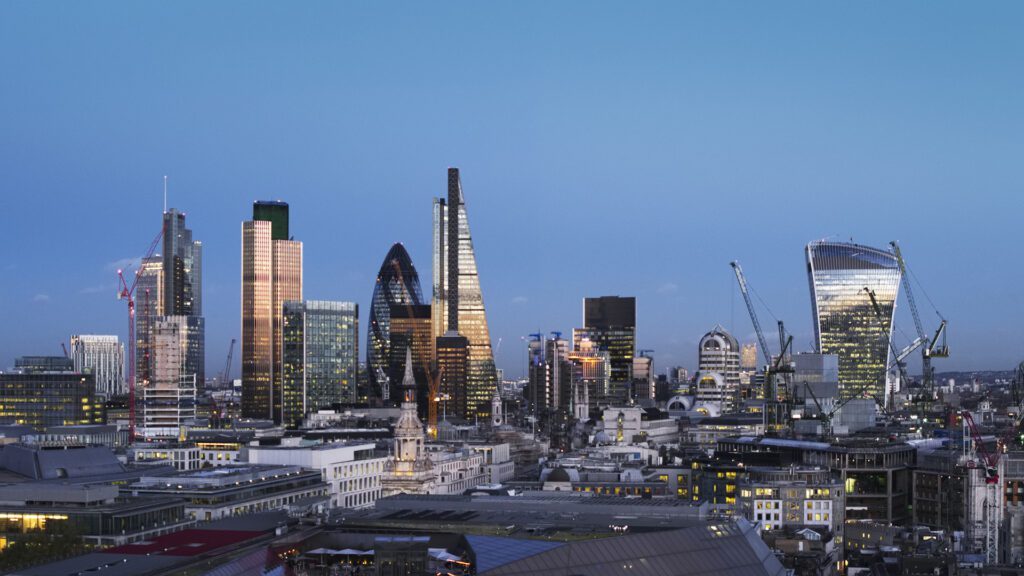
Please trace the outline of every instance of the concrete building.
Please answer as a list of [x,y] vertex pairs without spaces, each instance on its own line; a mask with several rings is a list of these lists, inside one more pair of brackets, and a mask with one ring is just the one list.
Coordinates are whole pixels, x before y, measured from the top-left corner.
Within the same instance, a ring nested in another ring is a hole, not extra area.
[[[722,327],[718,325],[702,337],[698,346],[698,368],[701,380],[708,376],[719,375],[720,379],[715,381],[715,395],[721,398],[722,410],[729,411],[738,405],[738,397],[740,382],[740,353],[738,341]],[[698,397],[702,386],[698,380]],[[709,384],[707,391],[712,390]]]
[[188,359],[195,344],[196,330],[191,316],[163,316],[154,321],[151,338],[151,379],[141,383],[141,425],[137,433],[146,438],[178,438],[183,424],[196,418],[196,400],[199,386],[196,372],[190,372]]
[[619,407],[612,406],[605,409],[602,414],[602,420],[604,432],[610,440],[617,444],[645,444],[650,443],[656,446],[678,443],[680,439],[678,421],[655,409],[645,409],[638,406],[631,406]]
[[160,496],[181,498],[185,500],[185,514],[198,521],[207,521],[276,509],[309,499],[324,501],[324,505],[329,499],[327,486],[323,482],[319,471],[305,470],[296,466],[275,466],[250,464],[195,471],[182,472],[169,476],[144,476],[122,490],[134,496]]
[[908,511],[910,503],[911,470],[915,463],[916,448],[905,443],[858,439],[846,439],[833,442],[823,442],[747,436],[726,438],[719,441],[716,453],[725,452],[734,454],[739,461],[748,456],[775,455],[782,466],[793,463],[827,468],[838,474],[843,484],[846,500],[845,517],[849,520],[867,520],[899,525],[909,521]]
[[96,387],[96,393],[98,397],[106,398],[126,394],[127,390],[124,369],[124,345],[118,341],[118,336],[92,335],[73,335],[70,340],[70,351],[74,366],[74,370],[81,373],[89,373],[93,375]]
[[375,443],[357,442],[335,442],[309,446],[274,445],[252,446],[248,447],[248,459],[251,464],[270,464],[282,466],[294,466],[320,471],[323,482],[327,484],[331,507],[360,508],[372,506],[382,494],[381,480],[388,457],[375,453]]

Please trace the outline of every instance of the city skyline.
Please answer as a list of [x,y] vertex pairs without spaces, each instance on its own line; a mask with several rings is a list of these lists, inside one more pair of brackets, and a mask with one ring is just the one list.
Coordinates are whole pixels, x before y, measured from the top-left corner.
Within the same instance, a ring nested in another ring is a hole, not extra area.
[[[20,247],[5,259],[4,317],[26,331],[1,336],[3,370],[22,354],[56,354],[70,333],[126,334],[124,304],[115,300],[115,269],[143,253],[162,203],[162,176],[169,174],[169,204],[188,213],[189,226],[203,242],[207,369],[216,374],[239,327],[238,228],[252,200],[277,197],[293,205],[293,221],[306,247],[304,291],[310,298],[356,301],[365,311],[380,252],[400,240],[422,270],[430,256],[429,197],[444,195],[443,169],[459,165],[471,195],[475,249],[499,368],[512,376],[523,375],[526,355],[522,335],[575,327],[581,298],[603,294],[637,296],[637,348],[653,348],[657,373],[673,365],[696,367],[696,344],[709,325],[721,324],[745,344],[755,339],[727,263],[740,259],[753,286],[794,335],[796,350],[810,350],[814,339],[802,252],[805,243],[825,235],[877,247],[899,239],[914,274],[949,321],[951,358],[936,362],[936,370],[1010,369],[1020,360],[1023,338],[1011,328],[1024,319],[1015,294],[1013,216],[1021,206],[1014,161],[1024,114],[1013,102],[1023,86],[1013,69],[1023,43],[1004,17],[947,7],[926,27],[912,8],[893,7],[885,24],[851,7],[816,7],[793,19],[786,39],[753,28],[779,26],[783,15],[766,7],[736,14],[723,7],[674,10],[660,21],[628,10],[583,15],[586,26],[566,31],[570,11],[556,8],[545,23],[506,14],[510,28],[489,39],[478,25],[494,16],[446,7],[420,17],[466,23],[452,39],[433,38],[401,17],[386,38],[412,37],[363,63],[351,58],[325,28],[296,13],[280,18],[284,39],[306,35],[346,70],[315,75],[325,59],[293,68],[313,45],[249,45],[233,29],[214,27],[232,15],[214,10],[195,47],[179,46],[171,33],[154,37],[151,70],[115,47],[137,39],[112,27],[154,30],[158,16],[169,31],[184,29],[184,16],[142,11],[105,18],[73,6],[67,22],[21,27],[37,9],[22,5],[2,7],[0,46],[23,57],[11,64],[7,82],[44,88],[34,102],[17,90],[2,90],[10,131],[0,139],[0,169],[14,222],[5,227],[6,245]],[[240,58],[247,49],[260,56],[199,97],[190,92],[216,68],[203,62],[209,50]],[[389,220],[339,227],[333,215],[371,212],[362,195],[389,212]],[[388,64],[430,97],[420,103],[392,91],[398,84],[379,75]],[[455,50],[467,42],[506,65],[509,81],[487,72],[488,57]],[[857,37],[834,42],[819,23],[841,17]],[[440,83],[419,71],[448,61],[466,72]],[[603,64],[582,66],[578,49],[562,51],[559,33],[593,51]],[[635,33],[613,42],[614,19],[649,27],[645,39]],[[381,81],[364,96],[346,89],[348,79]],[[626,263],[627,274],[602,273],[597,258]],[[369,50],[377,42],[344,27],[352,46]],[[73,107],[63,95],[73,83],[90,89]],[[368,111],[366,121],[328,104],[335,101]],[[974,27],[988,31],[970,42],[951,32]],[[630,232],[627,238],[579,233],[601,228]],[[895,323],[909,332],[907,306],[898,303]],[[813,207],[824,198],[847,206],[842,212]],[[268,33],[272,17],[254,15],[252,25]],[[401,49],[424,39],[423,53],[406,56]],[[255,85],[263,96],[238,91],[237,85]],[[737,66],[740,72],[715,72],[716,63]],[[722,29],[717,38],[700,33],[709,24]],[[937,72],[957,66],[956,82]],[[111,38],[90,44],[98,29]],[[786,87],[772,83],[772,74],[786,77]],[[537,36],[536,48],[517,37]],[[705,64],[696,54],[716,54]]]

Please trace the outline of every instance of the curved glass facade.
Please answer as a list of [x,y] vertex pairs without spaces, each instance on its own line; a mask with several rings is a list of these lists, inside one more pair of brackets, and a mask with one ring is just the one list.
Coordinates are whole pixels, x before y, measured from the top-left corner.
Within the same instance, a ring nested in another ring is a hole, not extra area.
[[[838,374],[840,397],[872,397],[883,404],[886,394],[886,372],[895,307],[901,276],[896,256],[888,251],[851,243],[816,241],[807,245],[806,254],[818,351],[823,354],[836,354],[839,360]],[[865,289],[873,291],[881,312],[881,322],[875,312],[869,294]]]
[[393,382],[390,389],[382,389],[382,380],[379,375],[389,375],[390,353],[390,306],[420,306],[423,299],[418,275],[409,255],[402,244],[396,243],[391,247],[382,264],[375,283],[369,314],[367,341],[367,368],[370,386],[369,393],[396,402],[400,401],[400,397],[391,394],[398,389],[400,382]]

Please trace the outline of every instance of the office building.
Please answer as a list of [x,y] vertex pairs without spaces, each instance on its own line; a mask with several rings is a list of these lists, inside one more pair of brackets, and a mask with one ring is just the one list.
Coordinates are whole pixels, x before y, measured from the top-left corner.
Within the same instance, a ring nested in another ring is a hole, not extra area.
[[97,398],[93,375],[74,372],[70,360],[63,357],[21,357],[16,360],[16,366],[22,373],[0,374],[0,423],[30,426],[40,433],[53,426],[104,424],[103,402]]
[[351,302],[309,300],[305,301],[287,301],[283,304],[282,393],[282,411],[281,422],[289,426],[299,426],[306,414],[340,403],[355,403],[357,398],[356,382],[358,367],[358,305]]
[[20,540],[37,540],[41,534],[61,534],[64,528],[78,534],[84,543],[91,546],[113,546],[146,539],[179,530],[193,523],[184,513],[185,503],[178,498],[121,498],[117,486],[109,484],[79,484],[27,482],[0,485],[0,543],[5,547]]
[[[392,373],[391,338],[391,312],[393,308],[402,308],[424,304],[418,274],[407,252],[401,243],[395,243],[385,257],[377,276],[371,302],[367,333],[366,356],[370,388],[377,397],[390,404],[400,403],[400,381],[404,370],[396,374]],[[404,358],[404,349],[397,353]]]
[[179,436],[182,425],[196,417],[197,377],[193,367],[189,366],[189,351],[196,349],[192,343],[197,334],[193,327],[200,318],[188,316],[163,316],[154,322],[151,339],[152,345],[151,378],[141,386],[141,435],[147,438],[175,438]]
[[[390,313],[390,336],[388,370],[388,381],[395,385],[400,384],[405,372],[406,348],[410,349],[412,354],[412,368],[415,381],[418,410],[422,418],[426,417],[431,393],[430,388],[431,373],[433,369],[435,340],[432,334],[431,315],[431,305],[412,306],[392,305]],[[391,396],[397,399],[400,395],[400,389],[396,387],[392,391]]]
[[570,350],[569,342],[561,337],[561,333],[553,332],[554,338],[546,339],[541,335],[535,334],[534,339],[528,342],[528,383],[525,391],[527,399],[539,410],[567,410],[572,396],[572,365],[569,360]]
[[450,414],[465,417],[468,412],[466,405],[466,394],[469,366],[469,342],[465,337],[454,333],[450,333],[444,336],[437,338],[435,347],[439,382],[438,389],[439,396],[442,400],[434,400],[442,403],[441,409],[444,415]]
[[604,296],[584,299],[583,313],[584,327],[573,331],[573,348],[578,349],[583,338],[589,339],[600,350],[608,352],[610,364],[610,388],[606,397],[597,397],[598,401],[626,402],[629,398],[629,391],[632,381],[633,360],[636,355],[636,311],[635,297]]
[[287,203],[259,201],[253,205],[253,220],[242,223],[242,336],[241,340],[242,398],[242,416],[247,418],[271,419],[280,424],[282,414],[282,342],[284,301],[302,301],[302,243],[291,239],[289,232],[289,208]]
[[727,411],[738,405],[738,396],[740,381],[740,352],[737,340],[723,328],[719,324],[701,338],[698,348],[698,366],[701,378],[715,373],[721,376],[721,393],[723,402],[722,409]]
[[308,470],[295,466],[281,466],[248,464],[244,465],[218,467],[216,471],[203,470],[178,472],[171,475],[142,476],[135,482],[126,487],[125,492],[144,497],[171,497],[185,499],[185,515],[197,521],[209,521],[223,518],[279,509],[310,499],[319,499],[326,503],[329,499],[320,471]]
[[656,378],[654,374],[653,358],[649,356],[640,356],[633,359],[633,365],[632,396],[635,401],[653,401],[655,398],[655,384]]
[[126,393],[124,370],[124,346],[118,340],[118,336],[92,335],[73,335],[70,340],[73,369],[77,372],[93,374],[96,386],[96,394],[101,397],[108,398]]
[[[886,375],[895,307],[901,276],[897,259],[891,252],[857,244],[823,241],[810,242],[806,248],[806,254],[817,348],[819,353],[839,355],[839,390],[841,398],[862,397],[874,398],[884,404],[887,398]],[[877,311],[872,302],[871,293],[877,303]]]
[[452,332],[464,336],[468,342],[468,359],[464,411],[461,415],[468,418],[472,416],[487,417],[491,406],[490,402],[497,387],[497,378],[480,282],[459,172],[458,168],[448,168],[448,200],[434,199],[434,288],[432,309],[435,336],[440,337]]
[[151,342],[152,329],[156,319],[164,315],[164,299],[163,294],[164,286],[163,259],[159,256],[152,256],[141,260],[135,294],[136,305],[135,314],[136,329],[135,333],[136,359],[136,384],[141,384],[150,378]]
[[752,371],[757,369],[758,357],[757,344],[753,343],[743,344],[740,353],[740,369],[746,371]]
[[581,410],[579,405],[582,401],[587,405],[601,403],[607,404],[610,394],[611,384],[610,380],[611,366],[609,354],[606,350],[600,350],[597,344],[586,338],[575,341],[574,349],[570,353],[567,360],[572,364],[571,385],[571,392],[573,399],[573,413],[578,419],[585,420],[586,410]]
[[358,508],[371,507],[381,495],[381,482],[387,457],[376,453],[374,442],[334,442],[312,445],[282,445],[252,446],[248,448],[249,462],[253,464],[271,464],[281,466],[293,466],[320,471],[322,481],[327,484],[331,507]]

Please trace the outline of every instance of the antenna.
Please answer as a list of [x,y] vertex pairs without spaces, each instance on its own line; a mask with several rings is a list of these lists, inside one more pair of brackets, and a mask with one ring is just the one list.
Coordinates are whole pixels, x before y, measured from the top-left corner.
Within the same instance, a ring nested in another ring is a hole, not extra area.
[[168,176],[164,174],[163,179],[163,213],[167,213],[167,186]]

